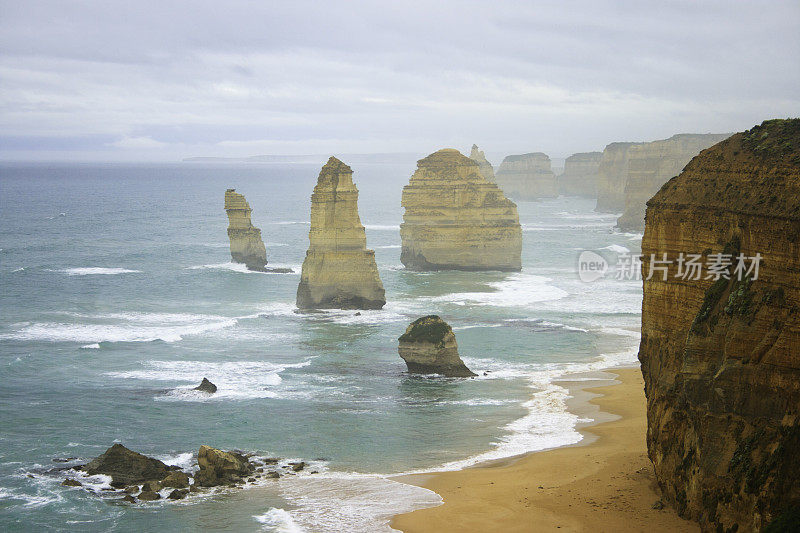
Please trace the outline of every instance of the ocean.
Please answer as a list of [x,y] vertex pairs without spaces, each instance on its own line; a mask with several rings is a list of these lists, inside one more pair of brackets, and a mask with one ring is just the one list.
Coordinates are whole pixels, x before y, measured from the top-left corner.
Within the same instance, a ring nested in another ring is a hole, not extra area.
[[[605,279],[586,284],[578,279],[576,264],[581,250],[595,250],[613,264],[623,252],[639,253],[641,235],[614,232],[616,215],[594,213],[594,200],[563,198],[518,203],[523,232],[523,272],[408,272],[400,264],[401,191],[416,166],[410,162],[352,164],[368,246],[374,249],[388,304],[381,311],[296,313],[294,304],[300,269],[308,244],[310,196],[321,165],[307,163],[114,165],[3,164],[0,173],[0,531],[391,531],[387,521],[395,513],[440,504],[437,494],[388,479],[393,474],[466,467],[484,461],[579,442],[578,417],[565,409],[569,391],[554,381],[569,375],[636,363],[642,300],[641,281]],[[311,466],[299,475],[195,495],[178,502],[121,504],[102,476],[83,480],[92,491],[60,486],[65,474],[51,469],[94,458],[115,442],[189,469],[200,444],[310,462]],[[397,339],[412,320],[437,313],[454,328],[462,357],[477,379],[411,376],[397,353]],[[223,191],[231,186],[246,196],[265,242],[270,266],[293,267],[295,274],[254,273],[230,262]],[[220,388],[212,397],[192,391],[205,376]]]

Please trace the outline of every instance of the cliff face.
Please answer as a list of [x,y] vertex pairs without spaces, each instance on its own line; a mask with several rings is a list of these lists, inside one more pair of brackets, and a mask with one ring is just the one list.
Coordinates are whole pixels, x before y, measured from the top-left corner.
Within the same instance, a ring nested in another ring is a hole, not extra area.
[[624,192],[627,175],[629,150],[640,143],[615,142],[606,146],[603,152],[598,170],[597,187],[597,198],[596,211],[614,213],[623,211],[625,205]]
[[492,166],[485,157],[484,152],[478,149],[477,145],[473,144],[470,155],[470,158],[478,164],[482,176],[489,182],[495,182],[495,177],[494,170]]
[[624,213],[618,220],[618,227],[626,231],[642,231],[644,227],[645,204],[669,179],[677,175],[690,160],[701,151],[727,138],[731,134],[678,134],[668,139],[651,142],[631,147],[628,152],[628,167],[624,190]]
[[565,160],[564,173],[558,178],[559,194],[567,196],[578,196],[592,198],[597,198],[597,181],[600,163],[602,156],[602,152],[590,152],[588,153],[577,153],[572,155]]
[[644,282],[641,347],[639,353],[647,397],[649,454],[664,495],[684,517],[698,520],[706,531],[759,531],[788,507],[800,505],[800,480],[796,458],[800,457],[800,183],[800,120],[770,121],[704,150],[648,202],[643,243],[643,274],[649,273],[650,254],[675,260],[680,252],[703,254],[704,264],[711,253],[729,253],[748,257],[762,254],[757,280],[753,272],[740,282],[733,266],[728,269],[732,279],[706,280],[707,268],[699,280],[675,278],[677,267],[673,265],[665,282],[659,272]]
[[511,155],[506,157],[501,164],[496,174],[496,182],[506,195],[517,200],[533,200],[558,196],[558,188],[555,176],[551,169],[550,157],[543,153],[529,153],[518,155]]
[[301,278],[297,293],[297,308],[381,309],[385,303],[385,292],[378,273],[373,250],[366,249],[366,237],[364,228],[360,221],[357,205],[358,191],[352,180],[352,169],[336,158],[331,157],[321,171],[311,199],[311,226],[309,234],[310,244],[302,268]]
[[488,270],[519,271],[521,267],[521,229],[516,205],[505,197],[496,184],[487,182],[481,175],[477,164],[454,149],[443,149],[418,161],[418,167],[402,193],[402,206],[406,209],[400,232],[402,241],[401,260],[406,267],[413,270]]
[[457,342],[451,327],[439,317],[434,314],[418,319],[408,326],[405,332],[399,339],[398,352],[405,362],[410,373],[439,374],[449,377],[469,377],[477,375],[468,369],[459,356]]
[[261,230],[251,225],[251,209],[244,196],[235,192],[235,189],[227,189],[225,195],[225,208],[229,221],[228,233],[232,260],[237,263],[244,263],[248,269],[253,270],[263,271],[267,262],[265,246],[261,237]]

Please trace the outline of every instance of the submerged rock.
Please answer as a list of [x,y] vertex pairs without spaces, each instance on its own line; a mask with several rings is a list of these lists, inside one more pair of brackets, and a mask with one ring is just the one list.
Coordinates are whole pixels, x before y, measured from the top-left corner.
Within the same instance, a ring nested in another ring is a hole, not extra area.
[[442,149],[418,161],[418,167],[403,190],[402,205],[405,209],[400,231],[402,244],[401,261],[409,270],[456,270],[479,271],[488,270],[521,271],[521,228],[516,204],[506,198],[496,184],[488,182],[481,174],[478,164],[454,149]]
[[202,380],[201,384],[193,389],[198,391],[205,392],[211,394],[217,392],[217,386],[204,377]]
[[558,196],[558,187],[555,175],[552,171],[550,157],[543,153],[538,152],[507,156],[502,162],[495,176],[496,183],[508,197],[518,200],[534,200],[542,198],[553,198]]
[[112,446],[102,454],[82,467],[83,471],[90,475],[100,474],[112,476],[112,486],[121,487],[129,485],[142,483],[149,480],[162,479],[171,472],[170,468],[162,462],[130,450],[118,443]]
[[331,157],[322,168],[311,198],[311,226],[309,234],[310,245],[303,263],[300,283],[297,290],[297,307],[301,309],[381,309],[385,304],[385,291],[378,273],[374,252],[366,248],[366,234],[358,213],[358,191],[352,180],[353,170],[335,157]]
[[254,467],[244,455],[233,452],[224,451],[204,445],[199,448],[198,457],[199,470],[195,476],[195,483],[201,486],[208,487],[239,482],[253,471]]
[[430,315],[418,319],[409,325],[404,334],[400,337],[398,350],[401,357],[407,364],[408,371],[412,373],[439,374],[449,377],[471,377],[477,375],[468,369],[459,356],[457,342],[451,327],[439,317],[435,315]]
[[[800,119],[768,121],[745,132],[737,134],[703,151],[648,201],[642,251],[642,273],[649,273],[651,257],[675,260],[682,254],[701,254],[705,267],[700,276],[680,276],[674,262],[665,279],[660,272],[644,281],[641,344],[639,354],[647,398],[648,450],[663,497],[684,517],[699,521],[703,531],[762,531],[789,509],[800,507],[800,485],[797,460],[800,455],[800,229]],[[745,259],[745,268],[752,267],[752,257],[761,254],[757,279],[754,272],[740,279],[735,270],[740,253]],[[717,253],[722,261],[719,279],[707,275]]]
[[495,182],[495,174],[492,166],[486,158],[483,151],[479,150],[477,145],[473,144],[469,158],[478,164],[481,175],[489,182]]
[[590,152],[586,153],[577,153],[570,156],[565,160],[564,172],[558,178],[558,184],[559,194],[567,196],[574,196],[592,198],[597,198],[597,182],[602,152]]
[[66,478],[61,484],[62,486],[73,487],[81,487],[83,486],[81,482],[75,479],[71,478]]
[[[227,189],[225,195],[225,208],[229,221],[227,232],[230,240],[230,249],[232,261],[236,263],[244,263],[249,270],[266,272],[273,269],[266,269],[267,262],[266,251],[261,235],[261,230],[253,226],[251,222],[251,208],[243,195],[236,193],[234,189]],[[292,271],[287,269],[277,269],[282,270]]]

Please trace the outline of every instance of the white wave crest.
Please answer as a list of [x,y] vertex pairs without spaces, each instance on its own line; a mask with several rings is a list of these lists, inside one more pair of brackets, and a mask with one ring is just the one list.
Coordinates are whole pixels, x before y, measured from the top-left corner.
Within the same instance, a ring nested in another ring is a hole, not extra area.
[[129,273],[139,273],[142,271],[138,270],[119,268],[94,267],[79,267],[81,268],[76,268],[57,270],[59,272],[65,273],[71,276],[100,275],[115,275]]

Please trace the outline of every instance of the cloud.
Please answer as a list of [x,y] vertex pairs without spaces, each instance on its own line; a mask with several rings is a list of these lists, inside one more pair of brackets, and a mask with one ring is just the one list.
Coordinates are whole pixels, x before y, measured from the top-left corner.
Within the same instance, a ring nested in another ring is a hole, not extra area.
[[166,143],[160,142],[148,137],[126,137],[108,144],[111,146],[124,149],[144,150],[164,148],[169,145]]

